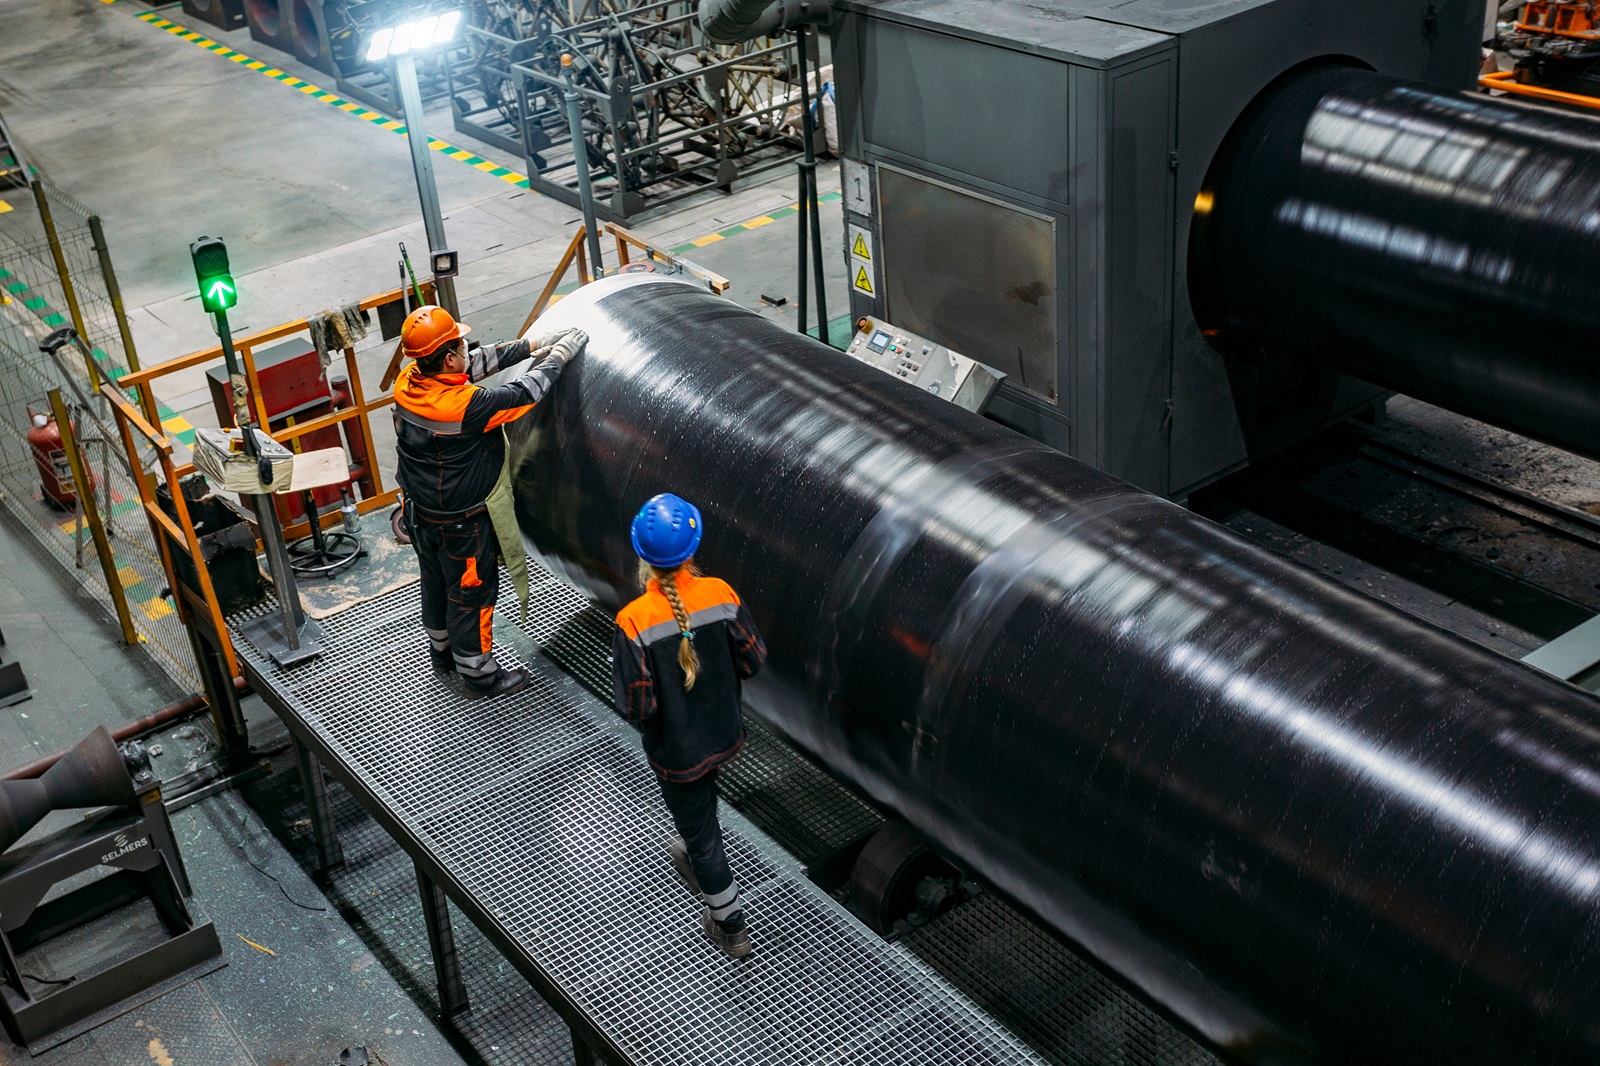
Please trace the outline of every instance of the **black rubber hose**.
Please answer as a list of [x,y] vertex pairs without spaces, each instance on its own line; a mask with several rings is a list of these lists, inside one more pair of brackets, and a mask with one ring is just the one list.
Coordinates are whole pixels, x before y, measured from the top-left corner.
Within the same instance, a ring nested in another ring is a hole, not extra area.
[[1442,90],[1349,68],[1317,67],[1293,73],[1271,89],[1241,118],[1215,163],[1197,204],[1190,256],[1191,293],[1197,318],[1223,350],[1254,348],[1308,355],[1349,374],[1588,456],[1600,458],[1600,162],[1600,121],[1475,94]]
[[768,638],[770,663],[745,696],[792,737],[1240,1061],[1495,1064],[1596,1062],[1600,1053],[1600,707],[1587,693],[1427,626],[1266,553],[1214,524],[689,285],[638,274],[599,281],[565,298],[539,325],[585,328],[589,346],[531,418],[516,421],[519,521],[529,544],[607,605],[637,594],[628,522],[646,497],[670,490],[699,503],[707,523],[699,564],[738,590]]

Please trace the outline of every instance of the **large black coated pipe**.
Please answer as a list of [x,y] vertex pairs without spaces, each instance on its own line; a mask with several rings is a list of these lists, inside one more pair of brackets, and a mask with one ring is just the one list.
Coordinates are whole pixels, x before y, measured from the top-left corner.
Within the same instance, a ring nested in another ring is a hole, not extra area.
[[636,594],[628,521],[647,496],[671,490],[698,502],[707,517],[700,563],[741,592],[768,638],[772,659],[747,697],[796,740],[1242,1062],[1562,1063],[1600,1061],[1600,705],[1582,691],[1420,623],[1255,548],[1221,527],[686,284],[632,276],[601,280],[564,299],[546,319],[588,330],[590,346],[519,434],[518,515],[528,542],[607,605]]
[[1480,95],[1447,91],[1349,68],[1315,67],[1286,76],[1244,114],[1219,155],[1196,206],[1190,261],[1191,296],[1200,325],[1218,331],[1222,343],[1305,353],[1350,374],[1593,457],[1600,457],[1600,130],[1600,121]]

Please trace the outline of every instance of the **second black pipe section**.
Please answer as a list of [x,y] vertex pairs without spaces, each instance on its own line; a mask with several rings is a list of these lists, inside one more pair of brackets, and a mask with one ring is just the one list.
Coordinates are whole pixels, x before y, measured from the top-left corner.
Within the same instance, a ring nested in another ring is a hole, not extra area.
[[1443,90],[1341,66],[1297,70],[1268,90],[1237,123],[1198,199],[1189,257],[1191,294],[1197,319],[1221,345],[1301,353],[1368,381],[1600,459],[1600,121],[1471,93]]

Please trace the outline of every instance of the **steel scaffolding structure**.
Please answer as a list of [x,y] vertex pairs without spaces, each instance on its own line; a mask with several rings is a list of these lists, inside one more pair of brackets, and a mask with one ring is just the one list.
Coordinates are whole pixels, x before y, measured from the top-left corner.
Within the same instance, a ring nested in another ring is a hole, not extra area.
[[[455,128],[524,158],[532,188],[565,202],[578,205],[578,163],[587,164],[602,217],[614,221],[637,220],[696,191],[731,188],[734,182],[795,161],[802,145],[788,125],[798,111],[798,93],[793,77],[797,46],[790,38],[773,38],[736,46],[713,45],[700,30],[694,0],[660,0],[638,4],[608,4],[595,0],[576,8],[550,0],[479,0],[463,46],[472,53],[469,76],[452,67],[450,93]],[[568,93],[576,93],[585,145],[575,153],[569,130]],[[572,56],[571,66],[563,69],[562,55]]]

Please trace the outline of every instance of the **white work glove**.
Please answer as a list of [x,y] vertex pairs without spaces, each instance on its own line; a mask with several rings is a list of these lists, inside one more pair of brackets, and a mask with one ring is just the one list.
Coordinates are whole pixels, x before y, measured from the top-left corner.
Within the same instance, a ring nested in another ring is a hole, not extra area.
[[583,352],[588,340],[588,333],[576,328],[569,328],[529,339],[536,357],[546,354],[555,355],[564,365]]

